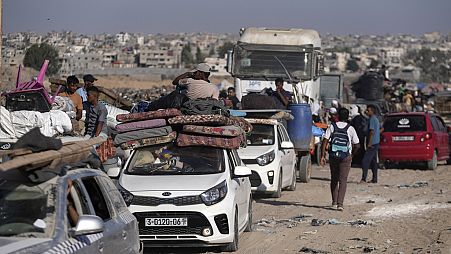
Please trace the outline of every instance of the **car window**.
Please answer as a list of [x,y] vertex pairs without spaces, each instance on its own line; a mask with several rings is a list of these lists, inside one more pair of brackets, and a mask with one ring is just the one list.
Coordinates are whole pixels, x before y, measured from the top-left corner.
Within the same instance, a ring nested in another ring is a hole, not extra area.
[[410,132],[425,131],[427,130],[425,117],[421,115],[398,115],[396,116],[388,116],[385,120],[383,125],[384,129],[384,132]]
[[57,192],[59,189],[57,184],[55,178],[43,183],[21,182],[16,179],[2,176],[0,178],[0,237],[21,237],[44,238],[50,238],[53,236],[56,216],[56,208],[58,203],[57,198]]
[[72,187],[69,194],[68,195],[68,202],[69,202],[74,205],[74,207],[79,215],[84,214],[90,214],[90,210],[89,201],[85,195],[83,193],[80,184],[77,180],[72,180]]
[[439,126],[440,131],[445,132],[447,132],[447,130],[446,126],[444,122],[440,117],[436,117],[437,121],[437,122]]
[[285,139],[285,141],[290,141],[289,136],[284,126],[282,125],[280,125],[280,129],[282,130],[282,134],[284,135]]
[[441,131],[440,128],[439,124],[435,116],[431,116],[430,118],[432,126],[433,126],[433,130],[436,131]]
[[103,194],[102,190],[94,177],[87,177],[82,179],[83,184],[85,188],[88,193],[90,199],[96,215],[103,219],[105,221],[111,219],[111,213],[109,210]]
[[99,181],[101,181],[103,186],[105,187],[105,190],[107,194],[110,198],[112,204],[117,212],[120,213],[126,212],[128,210],[124,200],[121,195],[114,183],[113,184],[112,180],[106,177],[98,177]]
[[223,172],[224,154],[222,148],[204,147],[180,147],[172,143],[158,145],[140,148],[134,152],[124,173],[126,174],[141,175],[190,175],[213,174]]
[[253,128],[251,132],[247,135],[247,145],[252,146],[273,145],[275,141],[274,128],[274,126],[272,125],[257,124],[253,124]]
[[232,152],[234,156],[235,160],[237,164],[237,166],[242,166],[243,164],[239,155],[237,151],[238,150],[232,150]]

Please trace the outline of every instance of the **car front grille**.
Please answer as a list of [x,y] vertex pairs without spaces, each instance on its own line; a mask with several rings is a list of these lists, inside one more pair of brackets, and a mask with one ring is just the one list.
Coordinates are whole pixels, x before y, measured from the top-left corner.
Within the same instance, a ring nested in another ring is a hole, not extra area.
[[258,164],[256,159],[242,159],[243,163],[247,165],[256,164]]
[[252,171],[252,173],[250,177],[249,178],[251,183],[251,187],[256,187],[260,186],[262,182],[260,177],[258,173],[256,171]]
[[172,198],[162,198],[147,196],[134,196],[132,201],[132,205],[153,206],[157,206],[163,204],[171,204],[177,206],[185,206],[190,205],[201,204],[203,203],[201,198],[198,194],[197,196],[184,196]]
[[[139,235],[178,235],[191,234],[200,235],[203,228],[207,227],[211,227],[210,223],[206,217],[200,213],[196,212],[172,212],[169,211],[165,212],[137,212],[133,214],[137,219],[139,227]],[[184,227],[172,227],[168,226],[158,227],[145,227],[145,218],[173,218],[175,217],[186,217],[188,220],[188,226]]]

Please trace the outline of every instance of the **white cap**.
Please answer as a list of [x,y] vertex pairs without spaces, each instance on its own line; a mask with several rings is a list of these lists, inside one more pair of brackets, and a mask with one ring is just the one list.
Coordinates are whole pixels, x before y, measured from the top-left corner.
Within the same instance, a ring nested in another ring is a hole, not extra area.
[[211,68],[208,64],[204,63],[199,63],[201,64],[197,64],[194,69],[193,69],[189,72],[194,72],[198,71],[205,72],[211,72]]
[[336,114],[337,113],[337,109],[333,107],[332,107],[329,109],[329,113],[332,114]]
[[337,100],[332,100],[331,105],[334,107],[338,107],[338,105],[339,105]]

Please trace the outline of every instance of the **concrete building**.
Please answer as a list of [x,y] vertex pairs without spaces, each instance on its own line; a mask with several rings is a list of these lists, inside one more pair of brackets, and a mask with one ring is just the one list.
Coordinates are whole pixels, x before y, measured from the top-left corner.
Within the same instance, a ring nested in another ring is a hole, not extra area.
[[139,67],[158,68],[179,68],[181,64],[181,51],[172,49],[165,46],[161,46],[157,48],[150,48],[141,50],[139,57]]
[[79,53],[71,54],[73,53],[66,53],[61,55],[60,56],[60,60],[61,66],[60,73],[63,75],[68,75],[83,74],[84,70],[89,69],[102,69],[103,56],[98,53],[87,53],[83,54]]

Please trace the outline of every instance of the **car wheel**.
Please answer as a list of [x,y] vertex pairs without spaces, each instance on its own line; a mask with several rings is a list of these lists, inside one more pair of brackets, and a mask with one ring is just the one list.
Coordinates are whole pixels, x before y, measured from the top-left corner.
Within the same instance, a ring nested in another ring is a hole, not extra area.
[[296,189],[297,178],[296,169],[297,166],[295,164],[295,167],[293,171],[292,181],[290,186],[286,189],[290,191],[295,191]]
[[434,170],[436,169],[438,164],[437,157],[437,151],[434,151],[434,153],[432,159],[427,162],[427,168],[430,170]]
[[238,250],[239,237],[238,226],[238,212],[237,209],[235,213],[234,224],[234,235],[233,242],[232,242],[227,245],[223,247],[223,251],[226,252],[234,252]]
[[305,183],[309,182],[311,174],[311,160],[310,155],[305,155],[301,157],[300,157],[298,165],[299,165],[299,178],[301,182]]
[[273,198],[279,198],[281,197],[282,187],[282,177],[283,173],[282,170],[280,170],[278,182],[277,191],[274,193],[272,195]]
[[248,219],[246,227],[244,231],[247,232],[252,232],[253,228],[252,224],[253,220],[252,202],[252,197],[250,197],[248,209]]

